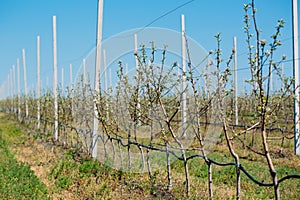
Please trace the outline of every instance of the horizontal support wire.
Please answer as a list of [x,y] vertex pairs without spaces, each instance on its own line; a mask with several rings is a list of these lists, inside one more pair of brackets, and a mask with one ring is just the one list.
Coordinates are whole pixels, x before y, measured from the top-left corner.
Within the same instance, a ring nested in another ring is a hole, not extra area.
[[[112,137],[111,135],[107,134],[105,135],[108,137],[107,142],[108,140],[112,141],[112,140],[116,141],[121,145],[124,147],[127,147],[131,145],[134,145],[140,148],[167,153],[171,154],[172,155],[180,161],[184,161],[183,157],[182,156],[178,156],[172,148],[176,150],[181,150],[180,148],[170,147],[171,149],[168,149],[168,150],[153,146],[153,144],[149,145],[144,144],[136,142],[136,141],[127,140],[127,144],[122,141],[128,139],[128,138],[116,135],[116,137]],[[272,183],[265,183],[262,181],[258,180],[254,177],[244,168],[242,164],[237,165],[235,162],[223,163],[214,160],[203,156],[204,155],[198,154],[194,154],[189,156],[185,159],[188,161],[191,160],[195,158],[199,158],[203,159],[210,164],[212,164],[223,167],[228,166],[234,166],[241,170],[251,181],[260,186],[265,187],[271,187],[275,185]],[[298,174],[293,174],[291,175],[287,175],[278,180],[278,185],[283,182],[290,179],[300,179],[300,175]],[[83,129],[79,129],[70,125],[59,123],[59,127],[67,128],[79,134],[84,131]],[[49,120],[41,117],[40,119],[41,121],[46,122],[50,124],[54,124],[54,121]],[[279,128],[270,128],[269,131],[278,131],[283,132],[283,130]],[[27,116],[31,118],[37,120],[37,116],[29,115]],[[238,125],[239,128],[240,127],[248,127],[245,125]],[[160,146],[165,147],[165,145],[160,144]],[[0,110],[4,110],[6,109],[2,108]],[[238,127],[236,125],[231,125],[236,127]],[[259,127],[254,127],[257,128]]]

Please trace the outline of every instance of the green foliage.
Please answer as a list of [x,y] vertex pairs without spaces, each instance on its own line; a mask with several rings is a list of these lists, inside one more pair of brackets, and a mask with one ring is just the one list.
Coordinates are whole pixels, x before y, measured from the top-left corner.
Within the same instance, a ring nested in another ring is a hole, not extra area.
[[[101,127],[105,136],[120,138],[142,144],[149,147],[155,147],[163,149],[165,144],[171,144],[180,128],[182,95],[179,90],[184,76],[193,86],[193,94],[188,91],[188,107],[192,114],[196,113],[195,118],[187,124],[192,124],[186,131],[192,133],[192,138],[197,137],[199,141],[195,143],[194,150],[181,151],[182,158],[201,151],[202,143],[210,133],[202,133],[202,130],[208,128],[201,125],[202,122],[223,121],[223,128],[218,135],[218,144],[214,140],[215,152],[209,153],[206,157],[220,163],[240,162],[255,179],[269,183],[273,181],[269,171],[276,171],[278,178],[282,177],[288,174],[299,174],[299,167],[291,163],[284,165],[280,159],[283,155],[283,150],[290,151],[292,142],[286,141],[293,127],[292,120],[293,114],[293,87],[294,79],[285,77],[278,66],[287,58],[283,55],[277,62],[276,50],[281,46],[280,36],[285,20],[279,19],[274,33],[271,37],[271,42],[260,38],[261,31],[257,25],[255,17],[257,11],[252,0],[252,4],[244,4],[244,27],[248,51],[248,57],[251,79],[246,81],[251,87],[251,93],[239,96],[239,120],[244,127],[231,126],[233,111],[233,98],[229,99],[233,91],[230,86],[231,70],[230,65],[233,59],[234,49],[230,54],[227,61],[222,60],[224,53],[221,49],[221,33],[216,34],[217,47],[214,53],[210,51],[207,57],[214,56],[214,61],[207,65],[208,71],[203,74],[196,74],[189,59],[189,72],[178,77],[177,69],[182,70],[176,62],[170,67],[166,67],[166,46],[163,50],[161,64],[157,65],[155,61],[157,51],[153,41],[151,52],[147,52],[146,46],[142,46],[140,52],[134,52],[138,63],[138,67],[133,84],[125,72],[123,64],[119,60],[118,81],[115,91],[108,95],[105,93],[93,94],[83,82],[76,95],[69,91],[67,98],[59,95],[59,124],[74,126],[83,126],[83,134],[81,143],[77,132],[69,133],[66,128],[62,128],[59,140],[68,143],[69,135],[77,145],[77,149],[67,150],[63,157],[51,168],[49,179],[54,180],[55,186],[60,190],[71,190],[74,186],[89,185],[94,179],[97,184],[95,197],[104,198],[111,195],[113,185],[119,184],[131,193],[134,189],[139,188],[145,193],[156,194],[166,185],[166,170],[154,171],[149,172],[149,177],[142,175],[143,181],[133,181],[138,175],[119,171],[115,171],[108,166],[113,166],[114,159],[105,157],[105,163],[101,164],[90,158],[81,157],[78,162],[78,146],[84,143],[85,150],[90,151],[91,138],[87,137],[85,128],[89,127],[90,117],[94,117],[89,103],[91,99],[96,99]],[[201,158],[190,159],[187,163],[189,171],[184,172],[184,163],[171,156],[175,160],[171,165],[171,178],[174,183],[173,193],[179,198],[184,196],[184,187],[190,183],[194,189],[192,199],[202,197],[197,188],[203,187],[207,184],[208,172],[208,164]],[[31,178],[35,177],[29,167],[11,160],[6,141],[2,139],[0,145],[3,150],[4,160],[9,167],[3,167],[0,172],[8,177],[8,185],[1,179],[5,188],[11,188],[28,193],[32,190],[21,187],[34,183],[38,185],[38,180],[33,180],[20,186],[9,186],[19,183],[25,176]],[[213,176],[213,186],[218,189],[214,190],[216,198],[223,198],[222,188],[231,191],[239,190],[235,186],[237,180],[236,169],[238,165],[222,167],[212,164]],[[241,194],[243,198],[266,199],[275,197],[271,187],[259,187],[242,173],[241,178]],[[284,182],[279,186],[283,197],[295,199],[300,193],[297,189],[300,185],[299,181],[292,180]],[[52,109],[54,100],[49,92],[42,97],[42,114],[45,119],[53,121]],[[149,168],[155,169],[155,165],[167,166],[165,153],[151,153],[148,160]],[[280,91],[274,92],[270,91],[270,78],[272,74],[277,75],[283,86]],[[20,128],[13,127],[9,123],[6,128],[9,133],[6,137],[19,138],[18,144],[24,144],[24,140],[20,138]],[[120,152],[136,153],[140,150],[133,144],[128,143],[130,148],[121,147]],[[46,124],[44,134],[45,138],[52,137],[51,125]],[[29,97],[28,101],[32,108],[32,113],[36,112],[34,97]],[[199,90],[202,86],[199,77],[203,77],[206,83],[204,92]],[[70,108],[73,103],[80,112],[74,115]],[[136,136],[143,131],[148,137],[140,139]],[[141,164],[129,161],[131,169]],[[157,123],[160,130],[153,129],[153,122]],[[283,162],[287,162],[293,157],[289,155]],[[9,99],[0,103],[10,105]],[[191,177],[191,181],[184,177],[184,173]],[[142,126],[141,130],[135,129],[140,123]],[[185,144],[179,147],[183,149],[188,148]],[[223,141],[225,136],[227,144]],[[225,197],[230,199],[233,195]],[[280,140],[270,141],[275,138]]]
[[55,179],[55,184],[59,189],[63,189],[65,190],[69,188],[73,183],[73,178],[71,173],[69,172],[76,171],[77,171],[77,166],[78,166],[76,162],[68,161],[63,159],[59,164],[53,166],[50,173],[50,177]]
[[91,158],[89,158],[85,160],[80,164],[79,169],[79,173],[80,173],[84,176],[94,176],[92,175],[96,176],[98,174],[96,173],[100,171],[100,168],[99,163]]
[[19,128],[15,128],[10,126],[10,129],[14,129],[12,131],[8,130],[0,130],[0,156],[1,154],[0,161],[0,199],[48,199],[46,186],[40,182],[38,178],[34,174],[29,165],[23,163],[17,162],[14,158],[13,154],[8,150],[8,141],[4,140],[3,135],[7,135],[16,136],[20,135],[21,133]]

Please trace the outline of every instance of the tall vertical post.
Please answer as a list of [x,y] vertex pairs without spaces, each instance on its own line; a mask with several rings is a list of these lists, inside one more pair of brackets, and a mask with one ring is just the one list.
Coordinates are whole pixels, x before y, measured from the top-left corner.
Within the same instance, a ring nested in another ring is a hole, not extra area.
[[20,68],[19,59],[17,59],[17,71],[18,87],[18,119],[20,122],[21,118],[21,97],[20,99],[21,95],[20,78]]
[[235,125],[238,125],[238,91],[237,70],[237,43],[236,45],[237,41],[235,36],[234,39],[234,64],[233,62],[234,68],[234,78],[233,76],[234,80],[234,104],[235,120]]
[[[141,115],[140,108],[140,100],[139,89],[138,87],[137,96],[137,102],[138,118],[138,122],[139,126],[141,124],[140,119]],[[138,42],[137,35],[135,32],[134,37],[134,52],[137,56],[138,54]],[[138,61],[138,57],[136,56],[135,60],[135,64],[136,70],[137,76],[140,76],[139,75],[138,73],[139,68]],[[137,78],[138,82],[139,80],[139,78],[140,77],[138,77]],[[136,84],[138,85],[139,88],[139,82]]]
[[24,92],[25,98],[24,96],[25,100],[25,116],[27,120],[28,116],[28,104],[27,89],[27,81],[26,66],[26,60],[25,49],[22,49],[23,64],[23,68],[24,72],[23,71],[24,79]]
[[[134,37],[134,53],[137,54],[138,54],[138,46],[137,35],[135,32]],[[138,60],[137,55],[135,61],[136,70],[138,70]]]
[[10,88],[9,77],[9,73],[8,73],[6,81],[6,100],[8,101],[8,105],[6,109],[7,112],[11,111],[10,110],[10,99],[9,101],[10,95]]
[[100,68],[101,58],[102,38],[102,32],[103,12],[103,0],[98,0],[98,11],[97,28],[97,32],[96,49],[95,68],[95,91],[94,110],[93,130],[92,145],[92,157],[95,158],[97,157],[97,152],[98,134],[98,123],[99,125],[98,116],[97,104],[98,100],[97,95],[99,94],[100,90]]
[[16,100],[15,96],[16,98],[16,72],[15,65],[12,66],[13,78],[13,103],[14,101],[13,105],[14,109],[13,107],[13,112],[16,113],[17,111],[17,107],[16,103],[17,104]]
[[107,68],[106,63],[106,51],[107,50],[103,49],[103,64],[104,78],[104,89],[106,92],[108,88],[107,81],[107,75],[106,66]]
[[15,65],[12,66],[13,72],[13,86],[14,84],[13,91],[15,97],[16,95],[17,88],[16,79],[16,70]]
[[9,90],[10,94],[10,99],[11,103],[10,108],[10,112],[13,113],[14,106],[13,95],[13,76],[12,67],[10,70],[9,78],[10,88],[10,92]]
[[[284,91],[285,86],[284,79],[284,62],[282,62],[281,65],[281,78],[280,76],[281,80],[281,91]],[[285,102],[283,101],[281,102],[282,110],[285,110]]]
[[10,90],[9,75],[11,74],[8,73],[6,80],[6,86],[5,84],[6,88],[5,86],[6,95],[6,99],[9,99],[10,97]]
[[8,112],[12,111],[11,110],[11,100],[10,102],[11,95],[10,97],[11,93],[10,87],[11,89],[10,84],[10,74],[9,72],[7,79],[7,98],[9,103],[8,108]]
[[298,9],[297,0],[293,0],[292,5],[293,9],[292,13],[293,19],[293,65],[294,85],[295,98],[294,103],[294,124],[295,122],[294,131],[294,151],[295,155],[300,155],[300,151],[299,130],[299,54],[298,33]]
[[53,71],[53,85],[54,103],[54,139],[57,141],[59,139],[58,132],[58,102],[57,85],[57,43],[56,26],[56,16],[53,16]]
[[83,81],[83,96],[86,97],[86,59],[83,59],[82,66],[83,64],[83,73],[82,77]]
[[69,67],[70,79],[69,88],[70,88],[71,104],[71,115],[74,116],[73,114],[74,112],[74,104],[73,100],[74,96],[73,83],[73,74],[72,69],[72,65],[71,63]]
[[186,47],[185,28],[185,20],[184,15],[181,15],[181,33],[182,39],[181,37],[182,46],[181,50],[182,56],[182,136],[185,137],[186,137],[187,122],[187,101],[186,92],[187,88],[186,75]]
[[37,36],[37,127],[39,130],[40,126],[40,102],[41,88],[40,71],[40,36]]

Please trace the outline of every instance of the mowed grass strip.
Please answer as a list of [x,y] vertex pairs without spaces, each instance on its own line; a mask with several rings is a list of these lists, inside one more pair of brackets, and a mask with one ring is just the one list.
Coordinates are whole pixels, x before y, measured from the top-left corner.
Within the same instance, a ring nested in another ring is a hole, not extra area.
[[7,116],[0,114],[0,178],[0,199],[49,199],[47,192],[46,186],[35,176],[29,165],[16,161],[12,152],[9,151],[9,145],[13,145],[10,138],[15,141],[21,140],[23,134],[20,128],[18,128],[16,122],[9,120]]
[[[30,129],[26,125],[17,123],[15,119],[11,119],[7,116],[3,117],[0,111],[0,151],[1,155],[0,160],[0,199],[48,199],[47,192],[51,199],[185,199],[185,177],[182,161],[176,160],[171,163],[172,189],[167,191],[167,173],[166,168],[154,171],[151,179],[147,172],[143,174],[129,173],[112,168],[109,161],[105,163],[94,160],[79,149],[66,149],[59,146],[48,147],[43,145],[43,135]],[[234,199],[236,192],[235,184],[236,180],[235,166],[220,167],[213,164],[213,199]],[[189,174],[191,185],[191,195],[189,199],[208,199],[207,166],[202,158],[189,159]],[[257,155],[245,150],[237,141],[234,145],[236,151],[241,157],[240,161],[247,171],[257,179],[266,183],[272,183],[270,173],[264,157]],[[283,153],[278,156],[276,145],[270,147],[271,153],[279,178],[289,175],[300,173],[299,157],[294,155],[290,144],[283,145]],[[273,187],[261,187],[254,183],[242,172],[241,177],[241,199],[274,199]],[[300,179],[292,179],[280,184],[281,199],[300,199]],[[208,154],[209,158],[222,163],[233,162],[225,142],[214,146]],[[260,149],[259,145],[253,147]],[[123,152],[128,151],[124,147]],[[40,179],[37,179],[34,174]],[[45,183],[46,187],[41,182]]]

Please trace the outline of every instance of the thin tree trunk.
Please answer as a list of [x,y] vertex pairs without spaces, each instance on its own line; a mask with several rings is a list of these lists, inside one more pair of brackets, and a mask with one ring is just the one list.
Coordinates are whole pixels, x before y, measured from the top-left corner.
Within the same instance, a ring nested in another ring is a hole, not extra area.
[[212,199],[213,195],[213,190],[212,186],[213,188],[212,181],[212,166],[211,162],[208,162],[207,167],[208,165],[208,183],[209,195],[209,199]]
[[223,129],[225,134],[226,142],[227,140],[227,145],[232,156],[234,157],[236,166],[236,174],[237,178],[236,183],[236,199],[239,200],[240,198],[240,190],[241,186],[240,181],[240,169],[239,156],[235,153],[231,142],[228,134],[227,125],[225,121],[225,119],[223,119]]
[[167,174],[168,182],[167,188],[169,191],[172,187],[171,178],[171,165],[170,161],[169,146],[167,141],[165,144],[166,145],[166,149],[167,163],[167,170],[168,176]]

